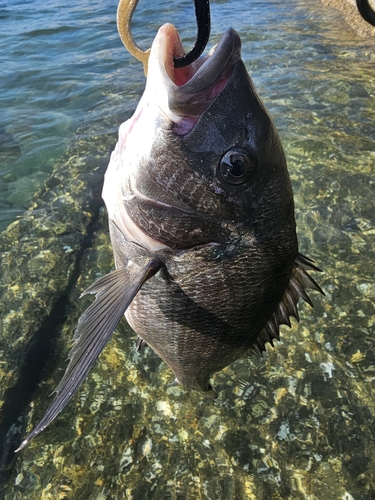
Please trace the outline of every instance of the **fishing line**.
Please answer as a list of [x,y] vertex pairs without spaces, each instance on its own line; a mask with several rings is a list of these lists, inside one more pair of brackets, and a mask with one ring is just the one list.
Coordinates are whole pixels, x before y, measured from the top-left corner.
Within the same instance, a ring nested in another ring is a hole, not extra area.
[[203,52],[208,42],[210,34],[210,11],[209,0],[195,0],[195,10],[198,33],[197,34],[197,39],[194,48],[184,56],[180,58],[174,58],[174,67],[179,68],[187,66],[194,62]]
[[374,26],[375,26],[375,12],[370,5],[368,0],[356,0],[357,7],[362,17],[370,24]]

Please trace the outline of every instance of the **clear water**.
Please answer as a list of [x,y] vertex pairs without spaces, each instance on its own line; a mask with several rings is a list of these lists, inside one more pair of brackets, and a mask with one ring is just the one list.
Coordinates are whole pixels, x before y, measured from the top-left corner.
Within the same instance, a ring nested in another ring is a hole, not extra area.
[[[301,251],[314,258],[326,273],[318,278],[327,297],[314,297],[315,311],[302,309],[300,326],[283,330],[282,342],[263,359],[239,361],[214,378],[220,395],[214,406],[201,396],[166,387],[172,374],[148,351],[140,356],[133,353],[134,338],[115,335],[109,348],[76,399],[54,425],[24,452],[5,498],[76,498],[247,499],[370,500],[375,498],[375,413],[374,382],[375,284],[375,42],[361,40],[334,12],[314,2],[268,0],[245,2],[241,0],[211,1],[213,42],[229,24],[239,31],[243,44],[243,58],[261,96],[274,117],[286,151],[295,194],[296,213]],[[142,65],[127,54],[118,37],[115,22],[116,0],[65,2],[36,0],[28,2],[7,1],[0,4],[0,98],[2,118],[0,133],[0,224],[3,229],[27,207],[30,199],[63,156],[80,122],[95,122],[107,105],[107,114],[133,110],[145,85]],[[192,46],[196,33],[191,0],[153,2],[141,0],[134,21],[134,33],[138,43],[147,49],[161,23],[174,22],[187,46]],[[48,404],[46,389],[32,423]],[[98,256],[108,255],[108,241],[104,234]],[[92,273],[105,261],[92,253]],[[62,371],[56,371],[53,382],[58,382]],[[110,123],[108,131],[115,131],[116,124]]]
[[[29,1],[8,0],[0,4],[0,49],[1,53],[0,106],[2,117],[0,129],[0,223],[1,230],[27,206],[31,197],[43,183],[55,164],[60,160],[81,120],[95,119],[95,108],[105,96],[112,92],[123,93],[122,98],[127,101],[129,110],[133,108],[144,87],[144,77],[139,63],[128,54],[118,36],[116,24],[117,1],[81,0],[64,6],[58,1],[33,0]],[[175,23],[181,29],[188,46],[194,44],[195,28],[194,9],[189,1],[180,2],[176,8],[168,1],[159,2],[156,8],[141,0],[134,21],[134,33],[140,45],[148,48],[160,25],[167,21]]]

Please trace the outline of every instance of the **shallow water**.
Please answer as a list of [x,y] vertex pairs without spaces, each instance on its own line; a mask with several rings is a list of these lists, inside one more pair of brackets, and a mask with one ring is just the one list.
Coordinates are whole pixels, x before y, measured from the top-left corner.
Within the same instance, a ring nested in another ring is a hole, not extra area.
[[[314,499],[370,500],[375,497],[375,407],[374,400],[375,363],[374,350],[375,310],[374,259],[375,255],[375,44],[361,40],[342,22],[335,11],[300,0],[250,2],[245,17],[242,1],[212,1],[213,41],[230,24],[241,33],[243,57],[258,90],[276,121],[286,152],[295,195],[300,251],[315,259],[325,272],[317,278],[327,297],[314,296],[315,310],[302,307],[300,325],[282,329],[282,341],[262,359],[241,360],[215,376],[213,383],[220,396],[215,403],[198,394],[167,386],[172,372],[150,351],[134,354],[134,338],[123,322],[75,399],[58,418],[11,466],[4,498],[46,498],[277,499]],[[57,2],[0,3],[2,70],[0,102],[5,111],[0,136],[0,210],[0,223],[4,229],[28,203],[55,166],[55,173],[40,197],[47,200],[64,191],[63,162],[79,176],[81,170],[90,174],[90,158],[105,158],[105,151],[112,149],[116,127],[134,108],[145,84],[141,64],[131,59],[119,41],[115,23],[116,2],[76,2],[74,8]],[[64,248],[74,247],[73,229],[60,226],[77,217],[68,211],[47,220],[55,230],[28,259],[21,255],[9,297],[6,326],[17,320],[21,332],[32,312],[23,306],[43,292],[42,305],[47,308],[70,264],[62,264],[60,278],[45,293],[42,280],[50,280],[59,251],[53,245],[60,234],[70,234]],[[75,287],[70,292],[70,311],[65,323],[59,318],[61,334],[27,416],[33,427],[48,405],[48,395],[61,377],[72,331],[83,305],[76,300],[80,293],[99,273],[110,271],[112,264],[104,213],[100,212],[92,249],[86,248]],[[158,26],[167,21],[176,23],[187,46],[192,45],[195,31],[191,1],[164,2],[157,5],[141,0],[134,31],[138,42],[147,48]],[[32,235],[22,231],[30,250],[36,246]],[[14,227],[5,232],[9,243],[18,229]],[[74,182],[67,192],[73,198]],[[18,261],[7,254],[7,263]]]

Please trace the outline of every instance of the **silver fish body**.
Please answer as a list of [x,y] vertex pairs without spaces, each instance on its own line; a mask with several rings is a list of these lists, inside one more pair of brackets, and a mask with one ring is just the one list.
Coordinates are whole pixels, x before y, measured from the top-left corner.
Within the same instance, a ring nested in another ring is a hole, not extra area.
[[146,89],[133,117],[120,127],[118,142],[106,173],[103,194],[107,209],[116,270],[95,282],[85,293],[96,294],[96,299],[79,320],[68,367],[56,390],[56,395],[43,418],[21,445],[19,450],[47,426],[67,404],[95,362],[124,313],[130,325],[138,335],[138,347],[147,344],[169,365],[179,384],[190,389],[211,391],[210,378],[216,372],[250,352],[262,353],[265,343],[279,337],[279,324],[290,324],[290,316],[298,317],[297,302],[301,298],[312,304],[304,289],[322,290],[306,271],[318,270],[310,260],[298,253],[292,189],[282,146],[273,122],[257,94],[240,56],[241,41],[238,34],[230,27],[209,55],[184,68],[173,68],[173,58],[184,54],[176,29],[167,23],[159,31],[151,48]]

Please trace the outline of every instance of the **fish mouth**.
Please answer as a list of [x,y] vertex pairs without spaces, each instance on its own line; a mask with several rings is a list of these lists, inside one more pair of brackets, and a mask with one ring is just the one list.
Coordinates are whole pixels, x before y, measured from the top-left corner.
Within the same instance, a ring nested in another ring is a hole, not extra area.
[[[172,24],[165,24],[160,29],[152,45],[149,61],[146,88],[138,113],[126,133],[136,133],[130,131],[142,113],[149,113],[150,119],[143,122],[154,128],[154,116],[162,115],[164,119],[157,122],[157,126],[165,127],[179,136],[186,136],[194,127],[202,115],[223,91],[233,72],[234,67],[241,59],[241,40],[236,31],[230,28],[225,31],[220,40],[207,55],[182,68],[175,68],[173,59],[181,57],[185,54],[177,29]],[[121,194],[121,218],[116,205],[116,224],[126,239],[151,252],[166,251],[180,251],[208,245],[224,243],[229,237],[230,231],[224,228],[215,216],[201,213],[192,206],[192,202],[180,195],[178,181],[172,177],[167,183],[169,189],[154,192],[152,185],[155,180],[153,176],[138,175],[136,166],[131,176],[131,165],[127,165],[128,181]],[[139,145],[136,135],[127,137],[127,150],[129,157],[137,158]],[[146,155],[145,148],[152,147],[154,141],[144,142],[141,155]],[[117,184],[117,172],[113,169],[113,178],[106,185]],[[126,135],[122,137],[120,132],[118,149],[124,146]],[[111,196],[109,192],[105,199],[107,206],[111,204]],[[146,131],[142,127],[139,132],[142,140]]]
[[162,111],[177,125],[176,131],[180,136],[188,133],[202,114],[218,96],[222,91],[231,75],[235,64],[241,60],[241,41],[237,32],[231,28],[226,29],[220,40],[210,51],[206,56],[201,56],[190,65],[180,68],[175,68],[173,59],[183,57],[185,53],[177,29],[171,24],[165,24],[160,28],[152,46],[149,62],[148,79],[147,83],[152,90]]

